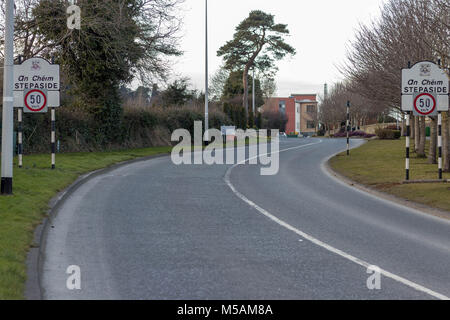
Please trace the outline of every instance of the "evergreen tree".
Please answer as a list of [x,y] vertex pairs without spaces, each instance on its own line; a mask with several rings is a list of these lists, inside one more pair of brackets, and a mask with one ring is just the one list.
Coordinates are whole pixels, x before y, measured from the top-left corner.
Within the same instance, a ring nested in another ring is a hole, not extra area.
[[243,95],[243,106],[248,117],[248,78],[250,68],[255,68],[262,73],[272,74],[276,71],[275,61],[280,60],[288,54],[295,54],[295,49],[284,41],[284,37],[290,33],[285,24],[275,24],[273,15],[258,10],[250,12],[249,16],[237,26],[233,39],[229,41],[217,51],[218,56],[223,56],[225,63],[225,67],[229,70],[243,70],[242,75],[242,82],[244,90]]

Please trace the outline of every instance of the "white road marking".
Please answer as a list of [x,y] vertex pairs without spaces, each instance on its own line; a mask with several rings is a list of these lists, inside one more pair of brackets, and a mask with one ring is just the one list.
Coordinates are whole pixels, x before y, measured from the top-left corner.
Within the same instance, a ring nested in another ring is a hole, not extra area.
[[[355,263],[367,269],[369,267],[374,265],[351,255],[328,244],[319,240],[281,220],[246,197],[238,191],[231,182],[230,178],[231,172],[234,168],[252,159],[247,159],[234,165],[228,169],[224,179],[228,186],[237,197],[268,218],[281,226],[295,233],[305,239],[329,251]],[[416,283],[380,268],[381,274],[388,278],[392,279],[407,286],[441,300],[450,300],[450,298]],[[292,150],[304,148],[310,146],[319,144],[323,142],[321,139],[319,142],[299,146],[285,149],[278,151],[280,153]],[[256,158],[270,154],[270,153],[259,155]]]

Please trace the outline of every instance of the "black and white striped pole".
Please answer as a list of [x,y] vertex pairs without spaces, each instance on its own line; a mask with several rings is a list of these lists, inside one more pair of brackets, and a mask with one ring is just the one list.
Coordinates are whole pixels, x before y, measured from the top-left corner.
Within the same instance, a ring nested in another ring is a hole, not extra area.
[[410,146],[411,128],[411,122],[410,124],[411,118],[409,110],[407,113],[406,111],[406,181],[409,181],[410,177]]
[[351,155],[350,154],[350,101],[347,101],[347,120],[346,124],[347,138],[347,156]]
[[[405,163],[406,173],[406,181],[410,181],[410,153],[411,133],[411,112],[407,110],[406,115],[406,131],[407,129],[406,136],[406,159]],[[410,70],[411,66],[411,63],[412,62],[408,61],[408,67]]]
[[55,157],[56,151],[56,126],[55,111],[55,107],[51,108],[51,153],[52,151],[51,157],[51,161],[52,169],[55,169],[55,161],[56,155]]
[[442,113],[440,110],[438,113],[438,158],[439,181],[440,180],[442,180],[443,176],[443,171],[442,166],[443,168],[442,149]]
[[[21,168],[23,167],[23,109],[24,108],[20,107],[16,110],[18,110],[18,149],[18,167]],[[19,64],[23,63],[22,62],[22,57],[20,54],[18,58]]]
[[19,168],[22,168],[23,164],[23,108],[19,107],[21,108],[18,108],[18,164]]

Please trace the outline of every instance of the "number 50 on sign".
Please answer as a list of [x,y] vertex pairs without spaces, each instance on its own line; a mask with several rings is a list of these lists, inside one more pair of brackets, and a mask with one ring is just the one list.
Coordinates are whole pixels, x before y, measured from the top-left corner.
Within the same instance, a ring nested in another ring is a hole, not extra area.
[[46,90],[35,89],[31,89],[24,92],[24,112],[29,113],[46,113],[48,108],[47,101],[47,94]]
[[433,116],[437,115],[438,111],[437,110],[437,104],[436,102],[437,100],[436,96],[428,93],[423,93],[421,94],[415,95],[414,99],[414,103],[413,105],[414,109],[413,111],[415,116]]

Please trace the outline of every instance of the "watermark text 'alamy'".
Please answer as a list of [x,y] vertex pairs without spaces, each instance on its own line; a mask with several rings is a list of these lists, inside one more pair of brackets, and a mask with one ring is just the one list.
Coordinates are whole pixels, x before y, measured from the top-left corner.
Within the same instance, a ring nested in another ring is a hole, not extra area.
[[[244,130],[236,130],[237,148],[235,148],[235,143],[234,139],[227,139],[225,146],[223,140],[222,132],[216,129],[210,129],[203,134],[202,125],[202,121],[196,121],[194,125],[194,139],[192,139],[190,132],[185,129],[178,129],[173,132],[171,142],[179,142],[173,149],[171,154],[172,162],[177,165],[232,165],[239,164],[261,165],[260,174],[264,176],[269,176],[276,175],[279,170],[279,130],[271,130],[270,151],[267,136],[267,130],[261,130],[257,131],[252,129]],[[211,142],[204,150],[200,151],[192,150],[192,146],[202,146],[202,141],[207,141]],[[244,146],[248,137],[250,142],[247,148]],[[248,149],[248,156],[246,159],[246,149]],[[255,142],[259,136],[259,143]]]

